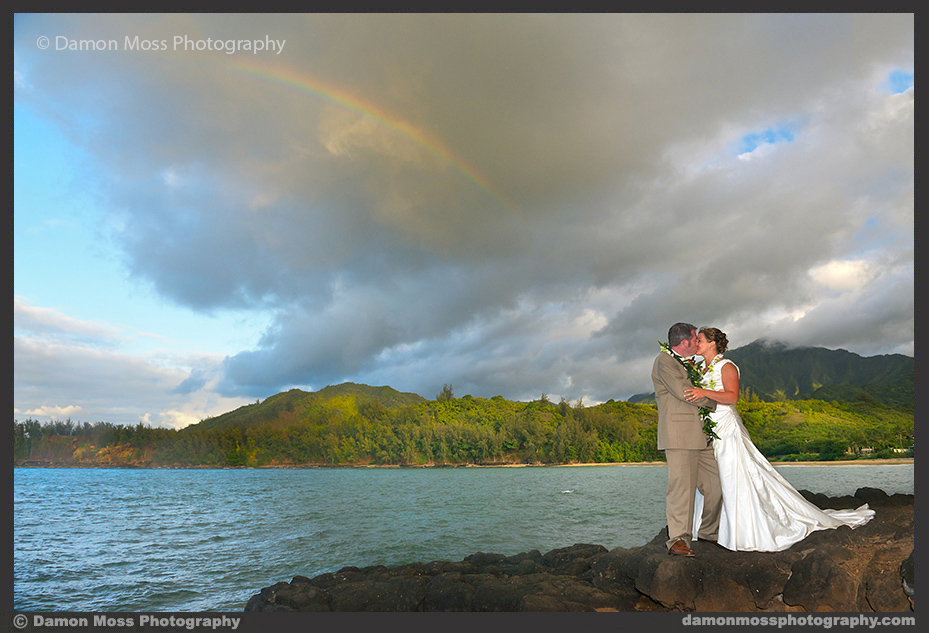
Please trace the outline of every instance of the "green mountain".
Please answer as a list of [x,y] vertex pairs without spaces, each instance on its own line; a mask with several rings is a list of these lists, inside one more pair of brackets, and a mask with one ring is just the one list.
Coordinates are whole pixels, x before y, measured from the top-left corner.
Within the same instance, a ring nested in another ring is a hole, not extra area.
[[216,417],[209,418],[186,428],[188,429],[209,430],[254,426],[267,423],[285,425],[297,419],[305,419],[311,410],[328,407],[348,409],[355,413],[360,408],[374,408],[394,409],[407,405],[425,402],[425,398],[417,394],[400,392],[388,386],[375,387],[348,382],[339,385],[329,386],[315,392],[306,392],[299,389],[294,389],[271,396],[263,401],[244,406]]
[[[812,399],[845,402],[861,400],[876,401],[888,406],[913,407],[915,395],[915,366],[913,357],[897,354],[864,357],[842,349],[834,350],[818,347],[804,347],[790,348],[785,343],[757,340],[745,346],[727,351],[726,356],[738,365],[740,372],[740,388],[767,402]],[[633,395],[629,402],[654,402],[654,393]]]
[[915,395],[915,367],[914,358],[898,354],[864,357],[843,349],[833,350],[817,347],[788,348],[785,344],[760,340],[726,353],[739,366],[742,388],[747,387],[765,401],[818,399],[827,401],[874,400],[889,406],[913,406]]
[[[421,466],[590,463],[661,461],[663,457],[656,446],[657,410],[654,405],[611,400],[591,407],[562,401],[556,405],[544,397],[532,402],[509,401],[503,398],[454,397],[450,387],[434,400],[392,389],[345,383],[310,393],[294,389],[179,430],[143,426],[57,422],[43,425],[33,419],[14,423],[14,459],[17,466],[132,467],[242,467]],[[913,455],[914,407],[890,407],[865,397],[848,402],[813,400],[764,402],[752,397],[740,400],[738,410],[761,453],[782,460],[830,460],[858,455],[883,458]]]

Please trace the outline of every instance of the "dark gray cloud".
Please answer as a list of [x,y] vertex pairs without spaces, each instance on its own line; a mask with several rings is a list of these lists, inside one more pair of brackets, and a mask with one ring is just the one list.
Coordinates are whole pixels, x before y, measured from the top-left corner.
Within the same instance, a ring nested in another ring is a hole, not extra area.
[[[889,71],[913,69],[913,15],[561,15],[341,15],[48,16],[42,30],[87,38],[264,37],[287,40],[281,56],[186,52],[96,54],[26,50],[17,60],[27,86],[18,93],[60,120],[103,168],[105,193],[128,270],[169,300],[205,313],[230,308],[268,311],[273,323],[253,348],[228,354],[217,389],[224,395],[265,396],[292,385],[315,389],[344,380],[371,381],[432,397],[448,382],[460,393],[530,399],[542,392],[601,401],[649,390],[647,365],[672,322],[682,319],[726,328],[735,347],[765,335],[797,344],[839,346],[865,354],[912,350],[913,92],[890,96],[879,89]],[[735,149],[745,135],[790,125],[793,140],[764,145],[738,159]],[[16,39],[35,40],[33,22],[18,22]],[[192,376],[179,389],[206,384]],[[846,266],[844,283],[829,276]]]

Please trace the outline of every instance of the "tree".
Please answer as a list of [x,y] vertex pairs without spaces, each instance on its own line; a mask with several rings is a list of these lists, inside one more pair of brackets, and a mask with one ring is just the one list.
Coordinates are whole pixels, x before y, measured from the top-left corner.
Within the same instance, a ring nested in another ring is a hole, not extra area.
[[436,401],[442,402],[447,401],[454,399],[454,394],[453,389],[451,384],[443,384],[443,388],[441,393],[436,396]]

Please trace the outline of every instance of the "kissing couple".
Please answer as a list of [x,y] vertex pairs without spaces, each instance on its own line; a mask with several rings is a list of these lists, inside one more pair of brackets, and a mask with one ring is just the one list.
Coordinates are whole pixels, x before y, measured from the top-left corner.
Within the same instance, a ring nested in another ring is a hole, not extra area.
[[699,329],[688,323],[675,323],[669,330],[667,343],[660,343],[661,351],[653,363],[652,374],[658,411],[657,448],[665,454],[668,472],[666,507],[669,554],[694,557],[693,541],[708,541],[734,551],[781,551],[800,541],[814,531],[848,525],[854,528],[867,523],[876,513],[865,504],[854,510],[823,510],[808,501],[777,472],[754,445],[736,409],[739,393],[739,368],[724,356],[729,344],[726,335],[717,328],[705,327]]

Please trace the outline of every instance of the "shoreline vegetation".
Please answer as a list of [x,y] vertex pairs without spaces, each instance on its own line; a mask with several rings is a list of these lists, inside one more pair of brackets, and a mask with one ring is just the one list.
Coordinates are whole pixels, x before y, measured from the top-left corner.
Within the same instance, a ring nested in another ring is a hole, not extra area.
[[[347,383],[310,393],[294,389],[180,429],[111,423],[14,421],[13,466],[167,468],[336,468],[355,467],[422,468],[555,466],[664,463],[664,456],[657,448],[657,407],[651,403],[615,401],[586,406],[581,401],[552,403],[545,396],[529,403],[502,398],[455,397],[449,386],[434,401],[386,388]],[[771,463],[873,463],[878,459],[913,458],[915,416],[913,407],[891,406],[865,398],[848,401],[799,400],[766,402],[746,393],[736,406],[756,447]]]
[[[78,469],[107,468],[146,470],[177,470],[188,469],[192,470],[229,469],[279,470],[318,469],[451,469],[460,468],[526,468],[549,467],[595,467],[648,466],[666,466],[664,461],[631,462],[546,464],[540,463],[463,464],[383,465],[370,464],[340,465],[311,464],[305,465],[222,466],[149,466],[102,464],[64,464],[48,462],[27,461],[22,463],[15,463],[13,468],[74,468]],[[771,465],[810,466],[863,465],[895,465],[914,464],[915,460],[911,457],[903,458],[866,458],[826,461],[773,461]]]

